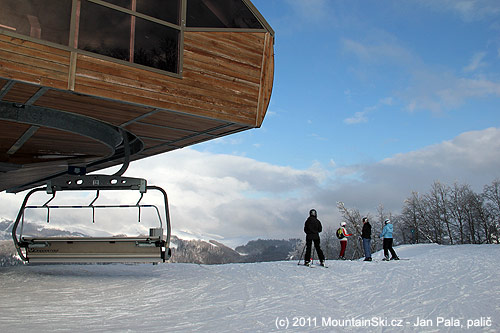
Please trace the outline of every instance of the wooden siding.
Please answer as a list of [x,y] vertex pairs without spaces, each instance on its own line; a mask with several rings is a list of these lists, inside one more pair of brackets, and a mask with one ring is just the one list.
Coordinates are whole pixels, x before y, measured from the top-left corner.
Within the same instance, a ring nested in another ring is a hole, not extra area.
[[81,54],[78,54],[75,77],[75,92],[134,103],[206,117],[255,126],[257,110],[265,33],[205,32],[185,32],[184,37],[184,62],[182,79],[143,69],[115,63]]
[[274,38],[270,34],[266,34],[266,38],[263,53],[261,72],[261,76],[259,98],[258,100],[259,102],[256,119],[256,126],[260,127],[263,121],[269,105],[271,97],[273,85],[274,75]]
[[70,57],[70,52],[57,48],[29,41],[22,39],[0,34],[0,76],[10,79],[27,82],[49,87],[60,89],[67,89],[68,85],[68,80]]
[[[146,113],[152,108],[158,108],[257,127],[261,124],[269,102],[272,86],[274,65],[273,54],[273,37],[268,33],[210,32],[184,32],[184,41],[182,78],[175,77],[82,54],[76,55],[76,66],[74,76],[74,91],[81,94],[141,105],[151,108],[138,111]],[[69,72],[71,52],[22,39],[0,34],[0,76],[5,78],[63,90],[67,90],[71,85]],[[114,124],[120,123],[115,118],[116,114],[108,105],[113,104],[102,100],[92,102],[90,97],[79,96],[80,100],[93,105],[96,113],[102,116],[107,113],[101,111],[107,108],[109,113],[105,120]],[[52,92],[38,105],[54,105],[48,99],[61,103],[62,92]],[[132,118],[137,116],[137,111],[129,109],[120,111],[129,115],[123,118]],[[82,107],[78,113],[87,112]]]

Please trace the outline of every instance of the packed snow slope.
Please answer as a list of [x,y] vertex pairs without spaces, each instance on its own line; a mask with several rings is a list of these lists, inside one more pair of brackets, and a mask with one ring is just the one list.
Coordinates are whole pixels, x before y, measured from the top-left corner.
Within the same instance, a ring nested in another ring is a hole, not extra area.
[[[500,245],[486,245],[440,246],[431,244],[396,247],[398,255],[409,260],[384,262],[342,261],[328,261],[329,268],[297,266],[297,261],[222,265],[173,264],[147,265],[65,265],[23,266],[0,268],[0,332],[111,332],[262,332],[285,331],[304,332],[308,331],[395,332],[500,332]],[[374,254],[374,259],[381,259],[381,252]]]

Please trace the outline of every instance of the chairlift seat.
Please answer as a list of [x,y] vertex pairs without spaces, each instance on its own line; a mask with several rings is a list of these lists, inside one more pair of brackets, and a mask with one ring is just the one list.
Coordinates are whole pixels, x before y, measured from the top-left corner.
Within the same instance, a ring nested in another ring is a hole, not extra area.
[[156,237],[48,237],[44,238],[28,237],[22,237],[20,246],[24,248],[27,260],[31,263],[106,263],[131,262],[156,263],[165,261],[169,256],[166,252],[166,238],[161,236]]

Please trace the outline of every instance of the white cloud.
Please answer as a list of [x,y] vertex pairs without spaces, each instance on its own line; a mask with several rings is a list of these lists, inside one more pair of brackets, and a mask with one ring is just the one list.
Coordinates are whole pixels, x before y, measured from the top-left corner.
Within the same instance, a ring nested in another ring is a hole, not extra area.
[[353,117],[348,118],[344,119],[344,123],[351,125],[362,123],[367,123],[369,120],[367,116],[368,114],[373,112],[377,110],[380,106],[385,106],[392,105],[393,101],[394,100],[390,97],[379,100],[378,104],[373,106],[365,107],[363,111],[359,112],[356,112]]
[[391,39],[390,36],[384,35],[380,36],[375,36],[373,41],[369,42],[363,42],[345,38],[341,41],[344,52],[352,53],[357,56],[360,60],[372,63],[387,62],[395,64],[409,66],[409,65],[414,66],[415,64],[420,62],[409,50],[399,45],[394,39],[387,41],[384,39]]
[[[390,158],[385,159],[379,162],[380,165],[390,167],[400,167],[418,169],[427,168],[437,170],[442,174],[452,173],[456,170],[474,170],[478,171],[482,168],[490,169],[488,165],[494,166],[500,162],[500,156],[494,152],[500,151],[500,130],[496,128],[491,128],[484,130],[467,132],[460,135],[451,140],[436,144],[417,151],[403,154],[398,154]],[[460,161],[460,165],[455,163]]]
[[220,234],[226,238],[249,237],[280,237],[284,228],[297,228],[289,226],[303,221],[291,218],[300,211],[310,209],[299,200],[306,197],[326,179],[326,171],[314,165],[309,170],[299,170],[288,167],[273,165],[238,156],[204,153],[189,149],[184,149],[147,160],[135,162],[128,171],[138,175],[147,175],[151,182],[165,187],[170,194],[173,219],[178,227],[194,231],[201,234],[205,233]]
[[436,11],[443,11],[455,13],[463,20],[467,22],[482,20],[488,18],[497,18],[500,13],[500,3],[496,0],[443,0],[439,1],[431,0],[416,0],[419,2]]
[[[148,183],[163,187],[169,194],[172,225],[174,230],[185,230],[202,235],[220,235],[224,241],[239,240],[229,244],[238,245],[247,240],[260,237],[271,238],[303,237],[302,228],[309,208],[317,208],[325,228],[337,225],[339,218],[335,203],[342,200],[349,207],[357,207],[363,214],[375,212],[378,205],[383,204],[386,209],[397,213],[405,199],[414,191],[427,192],[433,181],[438,180],[451,185],[455,181],[469,184],[478,191],[497,177],[500,166],[500,128],[489,128],[484,130],[467,132],[449,140],[411,152],[399,154],[375,163],[343,166],[339,166],[332,160],[326,168],[317,163],[304,170],[270,164],[239,156],[204,153],[191,149],[184,149],[132,163],[125,175],[146,177]],[[2,217],[14,220],[23,198],[22,194],[12,194],[0,193]],[[106,218],[113,228],[123,227],[128,231],[137,226],[137,221],[131,221],[132,227],[125,228],[123,221],[117,222],[113,214]],[[137,200],[134,193],[119,199],[124,202],[128,199]],[[336,170],[332,177],[327,171],[332,168]],[[82,200],[87,203],[91,201],[92,197],[86,197]],[[135,219],[137,211],[132,211],[131,220]]]
[[[451,185],[455,182],[471,185],[476,191],[481,192],[484,185],[491,183],[494,179],[499,177],[498,172],[500,165],[500,128],[490,128],[485,130],[466,132],[450,140],[407,153],[402,153],[375,163],[355,165],[337,168],[335,181],[327,188],[318,189],[317,198],[323,203],[320,207],[326,208],[328,202],[343,201],[347,207],[357,207],[362,214],[375,213],[378,206],[382,204],[388,212],[398,213],[402,206],[405,199],[414,191],[422,193],[428,192],[432,183],[436,180]],[[335,211],[329,211],[328,219],[333,220],[338,219]]]
[[433,72],[424,68],[419,69],[421,70],[412,72],[412,81],[406,89],[395,93],[402,102],[406,103],[406,109],[412,112],[426,110],[436,113],[452,110],[457,108],[464,104],[468,99],[475,98],[483,98],[491,96],[500,96],[500,81],[497,82],[483,77],[471,78],[466,78],[458,77],[452,73],[448,72]]
[[387,97],[385,98],[384,98],[380,100],[380,104],[385,105],[392,105],[393,103],[394,102],[392,97]]
[[[389,65],[399,74],[405,78],[407,87],[399,88],[392,93],[405,104],[405,109],[411,112],[424,110],[436,113],[455,109],[464,104],[467,99],[487,97],[491,95],[500,96],[500,83],[492,73],[489,77],[478,77],[468,78],[457,76],[454,71],[429,65],[410,50],[400,45],[397,39],[389,37],[382,39],[377,37],[369,42],[365,42],[349,39],[342,40],[343,51],[354,55],[363,65],[372,66],[377,70],[379,64]],[[462,69],[467,73],[472,73],[488,64],[484,61],[486,53],[478,52],[471,57],[469,64]],[[367,120],[361,112],[353,117],[345,120],[346,123],[359,123]],[[392,103],[392,99],[379,100],[379,104],[383,105],[384,101]]]
[[368,118],[366,116],[367,111],[362,111],[364,112],[356,112],[353,117],[344,119],[344,123],[345,123],[349,125],[355,124],[364,123],[368,122]]
[[328,18],[329,6],[328,8],[329,0],[287,0],[287,2],[294,11],[297,16],[307,21],[312,22],[317,22],[322,20]]
[[471,72],[475,71],[480,68],[486,66],[486,64],[483,60],[486,54],[485,52],[479,52],[474,54],[470,62],[464,69],[465,72]]
[[[419,83],[420,87],[410,92],[413,95],[414,109],[426,109],[435,112],[439,112],[456,108],[463,104],[469,98],[480,98],[492,95],[496,96],[500,96],[500,82],[494,82],[483,78],[475,79],[458,78],[451,76],[445,76],[433,82],[429,82],[426,87],[424,82]],[[448,77],[448,80],[443,80],[444,77]]]

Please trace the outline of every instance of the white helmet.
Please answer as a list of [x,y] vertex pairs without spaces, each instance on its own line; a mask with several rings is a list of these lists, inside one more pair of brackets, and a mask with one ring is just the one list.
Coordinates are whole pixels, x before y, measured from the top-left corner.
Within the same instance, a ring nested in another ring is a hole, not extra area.
[[346,225],[346,222],[342,222],[339,224],[343,227],[347,226]]
[[386,224],[390,224],[391,223],[390,219],[387,219],[383,222]]

